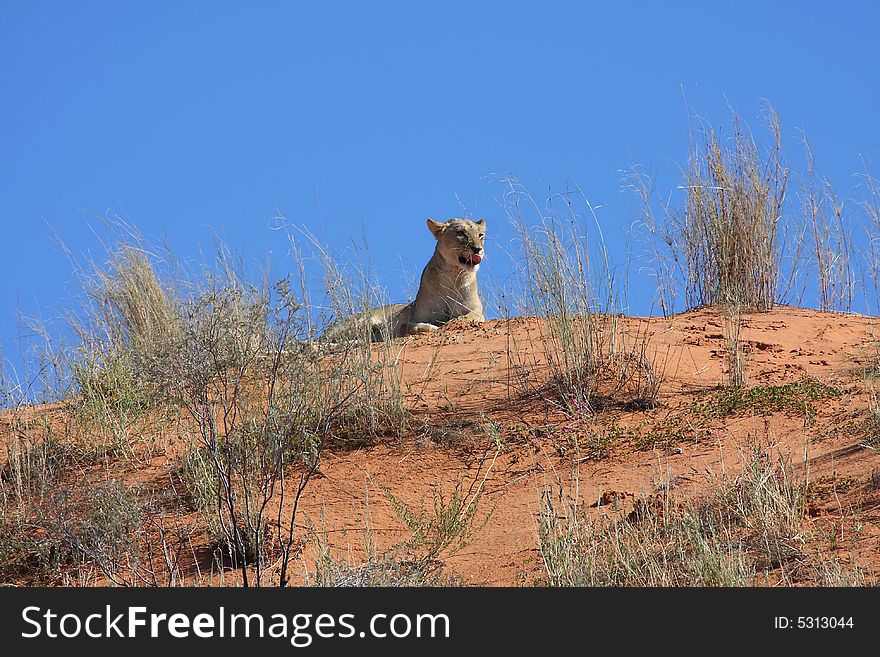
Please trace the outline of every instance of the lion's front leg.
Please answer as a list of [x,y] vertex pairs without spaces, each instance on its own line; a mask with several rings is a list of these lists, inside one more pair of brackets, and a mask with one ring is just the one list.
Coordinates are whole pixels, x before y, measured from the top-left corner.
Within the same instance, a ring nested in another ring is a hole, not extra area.
[[466,314],[456,318],[451,321],[455,321],[476,322],[481,323],[485,321],[485,318],[482,312],[471,311]]
[[403,326],[401,333],[403,335],[413,335],[431,332],[437,330],[439,326],[425,322],[420,322],[416,323],[409,323]]

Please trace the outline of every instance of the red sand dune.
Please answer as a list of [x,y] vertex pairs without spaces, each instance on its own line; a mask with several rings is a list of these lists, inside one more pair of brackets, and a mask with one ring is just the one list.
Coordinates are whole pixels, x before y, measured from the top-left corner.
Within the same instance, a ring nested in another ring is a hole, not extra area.
[[[560,427],[628,427],[646,432],[722,384],[725,349],[720,313],[711,307],[667,318],[630,318],[623,320],[628,330],[650,336],[649,349],[663,381],[657,407],[647,410],[610,409],[576,418],[566,417],[558,406],[537,394],[528,394],[546,382],[548,371],[541,343],[542,319],[522,318],[478,324],[454,323],[432,334],[399,340],[407,406],[431,428],[430,437],[415,429],[411,435],[352,450],[329,449],[323,456],[319,474],[307,485],[297,526],[305,531],[308,519],[323,532],[333,552],[356,563],[364,555],[365,530],[368,526],[373,546],[379,552],[409,537],[381,487],[416,509],[422,501],[430,506],[435,485],[448,492],[460,481],[471,491],[481,490],[480,513],[493,512],[469,545],[445,559],[444,572],[467,584],[516,586],[546,582],[538,540],[538,517],[543,489],[577,483],[577,497],[590,516],[625,511],[666,484],[681,500],[704,492],[712,475],[739,470],[749,436],[776,450],[818,486],[804,523],[841,538],[816,547],[854,558],[871,579],[880,576],[880,453],[852,430],[850,419],[869,407],[870,382],[860,371],[877,356],[878,318],[781,307],[770,312],[745,315],[742,337],[747,345],[748,385],[781,384],[808,376],[843,390],[839,397],[818,402],[816,418],[807,427],[803,417],[784,413],[736,415],[708,426],[699,440],[665,441],[647,445],[624,439],[612,441],[601,456],[572,451],[559,438]],[[160,452],[149,459],[118,464],[115,476],[148,489],[167,488],[174,454]],[[311,563],[312,552],[306,545],[298,555],[295,575]],[[209,577],[212,583],[237,583],[235,571]],[[82,477],[107,476],[100,466]],[[197,523],[197,514],[189,514],[181,521]]]

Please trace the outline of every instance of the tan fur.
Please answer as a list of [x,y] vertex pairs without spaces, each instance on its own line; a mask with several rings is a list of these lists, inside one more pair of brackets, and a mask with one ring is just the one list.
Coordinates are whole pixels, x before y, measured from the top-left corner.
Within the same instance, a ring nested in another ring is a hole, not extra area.
[[461,217],[444,222],[427,219],[427,226],[437,241],[434,253],[423,271],[418,292],[414,301],[407,305],[399,304],[385,305],[331,327],[323,337],[330,340],[365,335],[368,323],[372,341],[432,331],[454,319],[467,319],[483,322],[485,318],[477,287],[477,271],[480,265],[472,262],[473,257],[484,257],[485,220],[475,222]]

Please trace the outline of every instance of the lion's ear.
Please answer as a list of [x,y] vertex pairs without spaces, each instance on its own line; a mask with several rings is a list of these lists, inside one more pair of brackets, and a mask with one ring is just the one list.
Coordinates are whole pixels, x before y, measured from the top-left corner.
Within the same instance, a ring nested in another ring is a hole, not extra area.
[[428,217],[427,221],[427,225],[429,229],[436,239],[440,240],[439,239],[446,227],[446,222],[438,222]]
[[480,220],[474,223],[482,229],[485,229],[485,223],[486,223],[484,219],[480,219]]

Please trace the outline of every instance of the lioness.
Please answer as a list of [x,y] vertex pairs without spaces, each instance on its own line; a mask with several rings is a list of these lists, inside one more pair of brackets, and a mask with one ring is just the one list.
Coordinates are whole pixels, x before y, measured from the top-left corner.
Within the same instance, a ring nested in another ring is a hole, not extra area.
[[455,218],[445,222],[438,222],[428,218],[426,224],[437,241],[434,253],[422,272],[419,289],[414,301],[409,304],[390,304],[376,308],[331,327],[322,337],[326,340],[335,341],[360,337],[369,333],[373,341],[432,331],[454,319],[468,319],[485,322],[483,306],[478,293],[476,275],[484,255],[485,220],[475,222],[464,218]]

